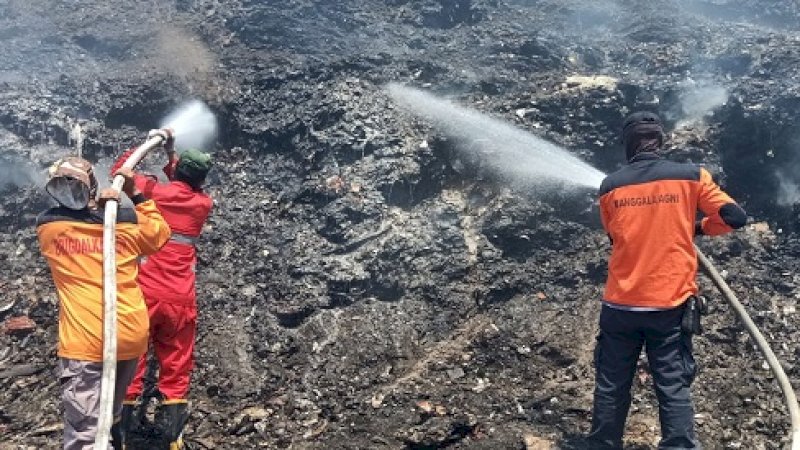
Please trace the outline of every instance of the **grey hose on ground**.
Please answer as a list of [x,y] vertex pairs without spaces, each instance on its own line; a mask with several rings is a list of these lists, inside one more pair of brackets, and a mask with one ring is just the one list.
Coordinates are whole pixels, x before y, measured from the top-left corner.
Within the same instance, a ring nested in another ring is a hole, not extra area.
[[[107,449],[111,430],[114,420],[113,404],[116,378],[117,350],[117,326],[116,251],[115,229],[117,220],[118,202],[111,200],[106,203],[104,214],[103,239],[103,363],[100,398],[100,406],[97,429],[94,446],[95,449]],[[161,145],[163,141],[162,136],[156,136],[149,139],[128,157],[122,167],[127,168],[133,168],[150,150]],[[121,191],[124,181],[123,176],[115,176],[111,187],[117,191]]]
[[750,317],[734,293],[710,261],[700,250],[696,247],[698,260],[703,271],[708,275],[738,316],[764,356],[771,370],[775,376],[784,395],[791,421],[791,450],[800,450],[800,410],[794,390],[779,361],[764,337]]

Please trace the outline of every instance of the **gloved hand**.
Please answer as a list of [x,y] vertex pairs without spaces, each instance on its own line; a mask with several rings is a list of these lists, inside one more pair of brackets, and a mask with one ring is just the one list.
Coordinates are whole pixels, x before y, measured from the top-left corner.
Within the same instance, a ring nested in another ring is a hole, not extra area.
[[112,200],[119,201],[119,192],[112,188],[105,188],[100,191],[99,195],[98,204],[100,208],[104,208],[107,201]]
[[122,189],[129,198],[131,198],[140,193],[135,184],[134,180],[135,174],[132,169],[123,167],[118,170],[114,173],[114,176],[122,176],[124,179],[124,183]]
[[153,138],[151,137],[159,136],[163,138],[162,144],[165,149],[168,153],[174,153],[174,131],[170,128],[162,128],[160,129],[153,129],[149,131],[148,135],[148,139]]
[[700,236],[704,235],[704,233],[702,227],[702,219],[697,219],[695,222],[694,232],[694,236]]

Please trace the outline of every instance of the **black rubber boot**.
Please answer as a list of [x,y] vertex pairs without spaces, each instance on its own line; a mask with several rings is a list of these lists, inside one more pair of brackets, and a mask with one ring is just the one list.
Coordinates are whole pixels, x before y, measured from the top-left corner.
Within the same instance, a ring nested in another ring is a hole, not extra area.
[[122,428],[122,424],[121,420],[117,420],[112,426],[110,431],[111,437],[111,442],[113,450],[125,450],[125,438],[124,433]]
[[121,427],[123,435],[128,435],[129,433],[138,431],[141,424],[141,418],[138,411],[139,407],[139,402],[136,400],[125,400],[123,403],[121,419]]
[[180,450],[184,449],[183,436],[183,429],[189,417],[188,403],[184,400],[166,400],[160,407],[156,415],[155,421],[170,444],[169,450]]

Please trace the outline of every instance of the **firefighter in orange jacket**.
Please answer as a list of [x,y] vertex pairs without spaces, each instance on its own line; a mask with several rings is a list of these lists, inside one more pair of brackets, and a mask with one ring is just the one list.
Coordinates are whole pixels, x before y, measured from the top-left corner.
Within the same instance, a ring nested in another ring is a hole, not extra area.
[[[44,212],[37,218],[37,232],[41,250],[49,265],[59,298],[59,317],[58,370],[64,408],[64,449],[77,450],[91,447],[94,443],[98,420],[103,352],[103,217],[102,202],[120,195],[113,189],[106,189],[100,194],[101,205],[96,205],[97,182],[90,163],[82,159],[71,157],[57,162],[52,168],[46,190],[60,205]],[[126,388],[134,375],[138,359],[147,350],[148,316],[144,298],[137,284],[138,257],[155,253],[170,239],[170,229],[153,201],[144,198],[134,184],[134,173],[129,169],[120,169],[117,173],[126,177],[123,190],[135,205],[135,209],[121,208],[118,213],[116,232],[118,335],[117,374],[113,409],[116,419],[112,431],[112,445],[115,450],[122,449],[122,437],[118,421]]]
[[[627,118],[622,130],[628,164],[603,180],[599,193],[602,223],[612,242],[612,247],[595,351],[596,378],[592,424],[588,442],[592,449],[622,449],[623,431],[631,400],[630,390],[640,352],[645,348],[658,400],[662,436],[658,449],[701,449],[695,434],[690,388],[695,375],[695,365],[692,353],[692,334],[699,331],[686,324],[694,323],[698,288],[696,282],[697,262],[693,239],[697,235],[719,235],[744,226],[747,214],[713,181],[708,171],[695,165],[677,163],[661,159],[657,153],[663,143],[663,129],[659,118],[654,114],[640,111]],[[698,209],[705,215],[701,220],[695,220]]]

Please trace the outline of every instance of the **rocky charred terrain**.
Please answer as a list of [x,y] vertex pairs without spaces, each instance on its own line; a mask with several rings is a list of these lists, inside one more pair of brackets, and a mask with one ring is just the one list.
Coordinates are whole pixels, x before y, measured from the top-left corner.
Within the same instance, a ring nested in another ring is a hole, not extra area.
[[[800,386],[797,259],[798,251],[798,109],[800,105],[798,7],[790,0],[673,0],[666,2],[547,0],[294,0],[283,2],[205,0],[85,2],[0,0],[0,289],[0,321],[6,321],[0,339],[0,448],[59,448],[61,433],[55,348],[58,301],[35,240],[34,218],[48,203],[38,184],[47,163],[74,151],[76,123],[84,131],[84,154],[101,165],[141,139],[172,107],[189,98],[204,99],[217,114],[221,128],[209,190],[217,202],[200,246],[199,287],[200,325],[188,441],[199,448],[428,449],[570,448],[589,427],[593,382],[592,351],[609,247],[592,207],[592,192],[558,195],[510,186],[490,174],[458,164],[458,145],[391,102],[382,88],[389,82],[404,83],[444,95],[558,143],[603,170],[611,171],[624,162],[617,129],[626,113],[641,108],[656,110],[668,121],[668,157],[705,163],[752,215],[752,226],[731,236],[697,241],[716,262],[775,348],[795,386]],[[777,385],[730,309],[701,276],[712,310],[696,351],[700,373],[694,389],[699,433],[706,448],[779,449],[787,444],[788,419]],[[658,435],[656,404],[644,366],[639,373],[628,431],[629,448],[654,449]],[[154,448],[157,439],[140,435],[140,448]]]

